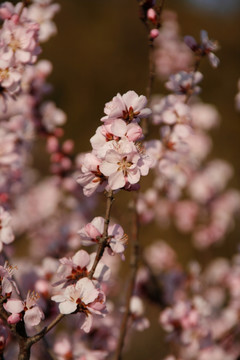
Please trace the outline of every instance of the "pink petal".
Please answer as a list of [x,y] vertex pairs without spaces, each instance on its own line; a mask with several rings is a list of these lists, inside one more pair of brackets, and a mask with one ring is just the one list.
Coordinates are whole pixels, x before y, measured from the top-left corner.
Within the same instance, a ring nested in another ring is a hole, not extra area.
[[38,306],[34,306],[34,307],[26,311],[25,315],[24,316],[24,320],[26,325],[29,326],[35,326],[39,324],[44,317],[44,315],[42,311]]
[[68,314],[72,313],[77,309],[77,305],[76,302],[71,301],[67,301],[67,300],[59,304],[59,309],[62,314]]
[[81,267],[82,268],[86,267],[88,264],[90,260],[89,254],[85,251],[84,250],[80,250],[72,257],[73,263]]
[[127,126],[127,137],[129,141],[135,141],[142,137],[143,134],[142,129],[139,125],[132,123]]
[[119,172],[116,172],[111,175],[110,176],[108,179],[108,183],[111,189],[114,190],[118,189],[123,188],[126,182],[124,175],[122,171]]
[[79,291],[81,300],[86,304],[88,304],[94,301],[98,296],[98,291],[93,284],[92,281],[87,278],[83,278],[79,280],[76,285],[76,290],[78,290]]
[[99,231],[99,235],[101,235],[103,233],[104,227],[104,218],[102,217],[96,217],[91,221],[93,222],[91,222],[94,227]]
[[21,50],[17,50],[16,53],[16,59],[21,62],[23,63],[27,63],[30,62],[31,58],[31,56],[29,52]]
[[21,301],[17,299],[11,299],[7,301],[8,302],[3,304],[3,305],[6,311],[10,312],[11,313],[19,313],[24,310],[24,307],[22,301]]
[[100,168],[99,166],[101,172],[106,176],[110,176],[112,174],[117,172],[119,166],[116,160],[116,163],[109,162],[105,161],[103,161],[103,162],[100,166]]
[[137,169],[132,170],[134,171],[129,171],[127,177],[128,182],[131,184],[135,184],[139,182],[140,178],[140,171]]
[[15,324],[21,320],[21,315],[18,313],[13,313],[13,314],[9,316],[7,320],[9,324]]
[[113,135],[120,137],[122,137],[126,134],[127,128],[126,122],[124,120],[118,119],[114,121],[111,127],[111,131]]
[[93,319],[92,315],[90,313],[87,317],[85,314],[81,313],[80,315],[80,319],[79,324],[81,329],[87,333],[90,331],[92,325]]
[[118,224],[112,224],[114,225],[110,225],[108,229],[108,234],[111,235],[112,235],[117,238],[122,238],[123,234],[124,236],[124,231],[122,227]]

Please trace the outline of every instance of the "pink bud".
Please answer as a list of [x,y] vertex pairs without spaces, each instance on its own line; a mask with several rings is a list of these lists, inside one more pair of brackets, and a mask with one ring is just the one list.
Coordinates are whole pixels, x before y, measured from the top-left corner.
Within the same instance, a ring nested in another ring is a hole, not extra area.
[[55,136],[60,138],[61,137],[64,135],[64,130],[61,128],[57,128],[54,130],[54,134]]
[[62,149],[64,153],[69,154],[73,151],[74,145],[74,144],[73,140],[69,139],[70,140],[66,140],[63,144]]
[[56,137],[52,136],[50,136],[47,141],[47,151],[50,153],[57,152],[58,148],[58,141]]
[[6,7],[2,7],[1,9],[0,7],[0,14],[1,18],[5,20],[6,19],[10,19],[12,15],[11,11]]
[[13,314],[9,316],[7,320],[9,324],[13,324],[18,323],[21,319],[21,315],[18,313],[13,313]]
[[72,162],[69,158],[65,157],[64,156],[61,160],[61,168],[65,170],[67,170],[71,169],[72,163]]
[[94,239],[101,235],[101,234],[97,228],[93,225],[90,223],[88,223],[85,227],[85,229],[88,235],[93,239]]
[[20,19],[18,15],[19,14],[14,14],[11,18],[12,22],[17,25],[18,24]]
[[75,180],[72,178],[67,177],[63,179],[62,184],[63,188],[67,191],[72,191],[76,188],[76,184],[77,184]]
[[150,38],[153,39],[157,38],[159,34],[159,31],[156,29],[152,29],[150,32]]
[[42,279],[41,279],[37,281],[35,285],[35,290],[40,293],[46,296],[48,296],[49,292],[49,283],[46,281]]
[[59,163],[62,159],[62,154],[60,153],[53,153],[50,158],[52,163],[53,162]]
[[154,23],[156,23],[157,17],[157,15],[154,9],[153,8],[149,8],[151,9],[148,9],[147,14],[147,18]]

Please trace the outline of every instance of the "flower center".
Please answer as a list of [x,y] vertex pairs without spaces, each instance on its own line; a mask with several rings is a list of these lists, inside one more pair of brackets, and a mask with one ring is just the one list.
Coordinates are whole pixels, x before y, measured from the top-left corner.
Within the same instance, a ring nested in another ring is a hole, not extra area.
[[126,111],[121,112],[123,113],[123,119],[128,123],[129,123],[136,117],[141,113],[138,111],[134,112],[134,110],[132,106]]
[[13,51],[14,52],[21,47],[20,45],[20,41],[17,39],[13,37],[11,40],[10,44],[9,45]]
[[88,275],[88,271],[87,271],[86,267],[82,268],[79,266],[75,267],[77,268],[73,268],[71,274],[67,276],[67,279],[70,280],[79,280]]
[[131,167],[131,166],[133,163],[127,160],[127,156],[125,156],[122,160],[117,163],[117,165],[119,165],[118,171],[123,171],[125,177],[127,174],[128,168]]
[[9,76],[9,72],[8,68],[4,69],[0,69],[0,82],[1,82],[8,78]]

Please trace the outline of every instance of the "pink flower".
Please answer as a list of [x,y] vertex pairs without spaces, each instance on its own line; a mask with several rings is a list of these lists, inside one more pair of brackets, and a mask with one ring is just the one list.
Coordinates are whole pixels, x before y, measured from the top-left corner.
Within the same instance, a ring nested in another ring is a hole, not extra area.
[[86,225],[80,230],[78,232],[79,236],[80,235],[82,242],[82,244],[88,246],[88,245],[92,245],[94,243],[98,243],[100,238],[102,237],[104,229],[104,218],[102,217],[95,217],[91,222]]
[[4,244],[8,244],[14,241],[14,237],[11,226],[10,225],[11,219],[11,215],[1,207],[0,208],[0,251],[2,251],[3,245]]
[[185,42],[197,56],[203,56],[207,55],[210,63],[213,67],[217,67],[219,64],[219,59],[213,52],[219,49],[218,43],[216,41],[210,40],[209,41],[208,34],[205,30],[201,30],[200,34],[201,38],[201,44],[198,44],[195,39],[191,36],[185,36],[184,40]]
[[2,58],[2,54],[0,52],[0,82],[1,86],[7,90],[10,94],[16,93],[20,88],[20,81],[22,76],[21,72],[22,72],[20,68],[18,69],[14,67],[11,67],[11,62]]
[[37,24],[31,23],[25,23],[24,26],[20,24],[16,24],[10,20],[6,20],[1,31],[1,35],[2,45],[5,52],[4,56],[11,57],[15,64],[31,64],[37,61],[37,56],[40,52],[40,47],[39,47],[37,39],[39,27]]
[[166,331],[170,332],[174,330],[179,328],[188,329],[192,328],[196,326],[198,321],[199,321],[199,315],[197,310],[193,309],[190,303],[185,301],[178,301],[174,306],[173,308],[166,308],[161,314],[159,319],[161,324]]
[[[19,12],[22,5],[20,2],[14,6],[12,3],[8,2],[4,2],[0,7],[0,17],[5,20],[8,19],[8,20],[15,16],[16,17]],[[24,9],[23,12],[22,16],[23,18],[25,14],[26,16],[26,9]]]
[[124,187],[127,183],[134,184],[138,183],[141,175],[147,175],[149,170],[150,162],[148,157],[140,156],[136,148],[133,143],[131,143],[126,140],[121,140],[115,148],[115,149],[107,151],[105,158],[99,167],[101,172],[108,177],[108,182],[109,186],[112,190],[116,190]]
[[125,257],[124,257],[123,253],[125,250],[128,237],[124,232],[123,228],[120,225],[116,224],[110,224],[108,228],[109,244],[109,250],[110,254],[121,254],[122,259],[124,260]]
[[[91,222],[86,225],[78,232],[81,238],[81,243],[86,246],[91,245],[95,243],[99,243],[99,242],[103,236],[104,228],[104,224],[105,220],[101,217],[95,217]],[[127,235],[124,233],[123,229],[120,225],[116,224],[110,224],[108,228],[108,248],[111,255],[115,253],[122,254],[124,252],[127,239]],[[124,258],[123,254],[122,257]]]
[[174,250],[165,242],[161,240],[158,240],[146,248],[144,252],[144,257],[149,264],[153,269],[154,272],[158,273],[175,267],[177,263],[176,254]]
[[130,309],[132,321],[133,321],[132,324],[135,330],[142,331],[146,329],[150,326],[150,324],[149,320],[145,317],[143,316],[144,314],[144,306],[142,300],[137,296],[132,296],[130,302]]
[[[54,283],[53,286],[62,285],[65,287],[71,284],[75,284],[78,280],[88,276],[94,262],[97,253],[92,253],[90,256],[85,250],[80,250],[71,258],[67,258],[65,257],[60,259],[61,264],[57,271],[56,275],[60,280]],[[94,279],[101,281],[107,281],[110,276],[110,268],[103,263],[100,260],[94,274]]]
[[201,35],[202,46],[202,50],[208,57],[209,61],[213,67],[217,67],[219,64],[219,58],[212,52],[219,49],[218,43],[215,41],[209,40],[208,35],[208,34],[205,30],[201,30],[200,36]]
[[53,296],[52,300],[59,303],[59,309],[62,314],[70,314],[75,312],[79,312],[81,316],[80,319],[80,328],[86,332],[90,331],[92,323],[92,314],[105,315],[105,298],[104,294],[95,287],[92,281],[85,277],[79,280],[75,285],[71,285],[66,288],[62,294]]
[[20,156],[17,152],[16,145],[17,135],[12,132],[10,132],[6,131],[3,127],[1,128],[0,129],[0,165],[3,166],[8,166],[12,167],[13,166],[17,163],[20,158]]
[[178,73],[170,76],[169,80],[166,84],[166,88],[178,94],[193,94],[191,93],[198,94],[200,91],[200,87],[196,85],[202,80],[203,76],[199,71],[193,72],[189,72],[181,71]]
[[101,172],[100,166],[101,164],[101,160],[96,157],[93,153],[88,153],[86,154],[81,156],[80,161],[81,168],[80,171],[76,180],[82,187],[83,185],[83,192],[85,196],[90,196],[97,191],[99,192],[104,190],[107,184],[105,175]]
[[106,103],[104,110],[105,116],[100,120],[106,122],[111,121],[115,119],[122,119],[129,123],[134,120],[138,121],[140,118],[149,116],[151,113],[151,109],[145,107],[147,103],[147,99],[144,95],[138,96],[135,91],[129,91],[122,95],[118,93],[110,102]]
[[13,314],[8,318],[8,323],[14,323],[19,322],[22,318],[22,316],[25,323],[27,327],[28,325],[29,327],[38,325],[44,318],[44,315],[41,309],[36,303],[36,302],[39,297],[36,293],[32,292],[31,294],[30,290],[27,295],[27,300],[23,301],[16,299],[10,299],[5,303],[3,305],[6,311]]
[[61,109],[57,108],[54,102],[49,101],[44,103],[40,106],[40,111],[42,116],[42,120],[43,124],[45,127],[49,132],[53,131],[56,127],[64,125],[66,121],[66,115]]
[[18,293],[19,293],[19,291],[15,282],[12,277],[14,272],[16,269],[16,267],[14,267],[5,263],[4,266],[0,266],[0,273],[1,289],[1,293],[3,296],[8,295],[8,296],[12,293],[13,289]]
[[209,104],[200,103],[196,103],[192,105],[191,104],[190,114],[191,112],[192,122],[193,126],[197,128],[205,130],[209,130],[214,127],[218,125],[220,120],[220,116],[217,110],[213,105]]
[[96,134],[90,139],[90,141],[94,150],[97,150],[97,155],[102,158],[104,157],[108,147],[106,143],[113,141],[113,140],[118,141],[122,138],[126,138],[130,141],[134,141],[139,140],[142,136],[142,128],[138,124],[134,123],[127,124],[123,119],[117,119],[112,122],[101,126],[97,128]]
[[189,106],[184,103],[184,97],[177,95],[171,95],[166,96],[157,100],[153,104],[153,123],[156,124],[164,123],[170,125],[177,123],[186,123],[184,124],[190,123],[190,110]]
[[46,42],[49,38],[57,33],[57,29],[56,26],[52,20],[54,16],[59,10],[61,5],[57,4],[50,4],[50,1],[45,2],[41,2],[37,3],[36,0],[32,5],[28,7],[28,19],[40,25],[39,34],[39,41],[42,42]]

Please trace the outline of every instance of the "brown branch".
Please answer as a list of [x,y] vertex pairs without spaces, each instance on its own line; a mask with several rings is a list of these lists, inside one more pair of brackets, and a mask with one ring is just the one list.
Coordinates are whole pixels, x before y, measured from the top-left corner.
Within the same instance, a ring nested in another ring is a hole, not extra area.
[[139,245],[139,222],[138,215],[136,209],[137,194],[136,192],[132,208],[133,213],[131,241],[132,241],[131,251],[130,268],[131,270],[130,275],[130,279],[126,295],[125,311],[122,320],[116,351],[115,355],[114,360],[120,360],[122,357],[122,352],[127,331],[127,327],[130,314],[130,303],[131,299],[134,289],[135,281],[138,267],[140,246]]
[[[149,38],[148,43],[148,65],[149,63],[148,72],[148,82],[146,90],[146,96],[149,103],[152,93],[153,85],[155,77],[155,70],[154,51],[154,39]],[[149,131],[148,126],[148,118],[143,118],[141,124],[143,132],[144,137],[146,137],[147,136]]]
[[[89,279],[92,279],[97,266],[103,254],[104,250],[108,243],[108,227],[110,220],[111,207],[114,199],[113,195],[113,191],[109,191],[107,194],[107,201],[105,219],[104,227],[103,236],[100,241],[99,244],[96,256],[91,270],[88,276]],[[28,342],[30,347],[34,344],[38,342],[40,340],[53,328],[62,320],[65,315],[63,314],[59,314],[48,326],[44,328],[39,332],[31,337],[28,338]],[[25,360],[25,358],[20,359]],[[27,357],[26,360],[28,359]]]
[[[194,86],[194,77],[195,73],[199,70],[201,59],[201,57],[197,57],[195,62],[192,74],[192,87]],[[187,104],[189,100],[194,93],[193,89],[191,88],[190,89],[187,93],[186,95],[185,104]]]
[[24,321],[22,321],[22,320],[15,324],[9,324],[7,320],[9,316],[8,312],[4,309],[3,305],[7,300],[7,296],[0,298],[0,316],[4,323],[9,329],[13,336],[17,339],[19,346],[19,355],[18,359],[21,360],[29,360],[30,356],[30,350],[29,339],[26,332]]
[[46,327],[41,330],[38,334],[34,335],[28,339],[31,344],[32,345],[39,341],[41,339],[53,328],[63,319],[65,315],[63,314],[58,314],[56,318]]
[[[134,289],[140,254],[139,233],[139,220],[136,208],[136,204],[138,197],[137,192],[135,195],[133,209],[132,234],[132,243],[130,265],[131,268],[130,279],[126,295],[125,311],[122,320],[118,342],[115,355],[114,360],[121,360],[122,356],[122,352],[127,331],[128,322],[130,314],[130,303],[131,299]],[[154,45],[154,39],[148,36],[148,80],[146,90],[146,96],[149,103],[152,93],[153,85],[155,77]],[[147,11],[149,7],[147,0],[137,0],[139,7],[139,17],[143,22],[146,27],[147,32],[149,34],[151,26],[149,24],[147,16]],[[161,22],[160,20],[165,0],[161,0],[160,5],[156,9],[158,17],[158,21],[157,28],[161,28]],[[144,136],[147,136],[148,132],[148,118],[143,118],[141,124]]]
[[[147,11],[149,7],[148,2],[147,0],[137,0],[139,5],[140,12],[139,13],[139,17],[146,27],[147,32],[148,36],[148,77],[146,91],[146,96],[149,103],[151,98],[155,76],[155,70],[154,47],[154,39],[151,38],[149,34],[152,26],[149,21],[147,17]],[[155,6],[155,10],[157,15],[157,22],[154,27],[158,29],[161,28],[161,16],[163,9],[165,1],[166,0],[161,0],[160,4],[159,6]],[[142,130],[143,128],[143,133],[145,137],[147,136],[149,131],[148,126],[148,118],[143,118],[141,122]]]
[[31,0],[24,0],[22,3],[21,7],[18,14],[18,15],[19,20],[25,7],[31,3]]
[[112,204],[114,199],[112,190],[110,190],[107,194],[107,201],[105,217],[104,228],[103,235],[99,242],[99,244],[96,256],[92,267],[88,276],[89,279],[92,279],[97,266],[103,255],[105,248],[108,244],[108,227],[110,220],[110,216]]

